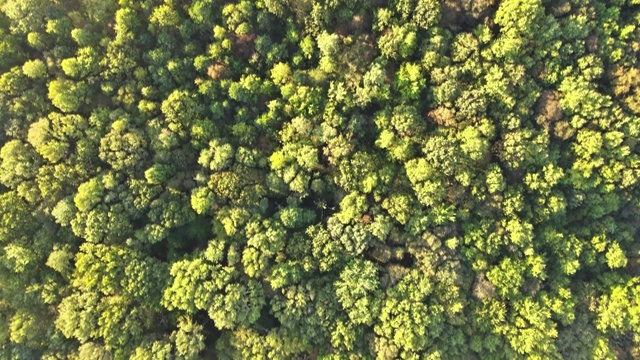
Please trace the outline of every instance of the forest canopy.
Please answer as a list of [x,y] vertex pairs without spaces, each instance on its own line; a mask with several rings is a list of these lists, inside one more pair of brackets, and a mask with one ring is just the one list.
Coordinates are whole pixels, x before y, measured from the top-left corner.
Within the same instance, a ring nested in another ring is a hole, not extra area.
[[10,359],[639,359],[640,347],[640,0],[0,0],[0,358]]

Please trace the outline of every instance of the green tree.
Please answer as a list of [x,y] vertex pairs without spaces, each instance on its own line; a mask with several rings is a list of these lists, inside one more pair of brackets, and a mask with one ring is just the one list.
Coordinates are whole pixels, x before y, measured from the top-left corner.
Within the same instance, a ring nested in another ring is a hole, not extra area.
[[24,63],[22,69],[25,75],[33,79],[42,79],[47,77],[47,70],[46,66],[43,61],[39,59],[34,59],[36,60],[31,60]]
[[409,24],[405,24],[401,26],[392,25],[388,33],[383,34],[378,40],[378,46],[382,55],[390,59],[405,59],[410,57],[416,49],[417,45],[417,38],[415,26]]
[[338,300],[347,313],[351,321],[355,324],[360,324],[371,325],[373,321],[377,316],[381,303],[379,289],[377,272],[373,263],[361,260],[352,260],[340,274],[340,278],[335,284]]
[[49,89],[48,96],[54,106],[66,113],[81,111],[82,106],[88,104],[89,89],[86,83],[82,82],[76,82],[66,79],[57,79],[50,82],[48,88]]
[[418,64],[408,63],[403,63],[400,68],[397,75],[397,79],[395,83],[402,97],[406,99],[418,100],[422,91],[423,91],[426,85],[426,81],[421,73],[421,68]]
[[13,188],[17,187],[29,180],[34,178],[37,173],[39,162],[38,156],[31,146],[19,140],[12,140],[5,143],[0,151],[0,157],[2,161],[0,165],[2,169],[2,175],[0,175],[0,181],[6,186]]

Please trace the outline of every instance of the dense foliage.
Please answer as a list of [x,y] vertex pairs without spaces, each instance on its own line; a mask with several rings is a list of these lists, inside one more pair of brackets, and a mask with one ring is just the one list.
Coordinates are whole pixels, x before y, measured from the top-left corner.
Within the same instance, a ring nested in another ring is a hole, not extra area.
[[640,27],[640,0],[0,0],[0,359],[48,359],[466,359],[591,359],[640,358]]

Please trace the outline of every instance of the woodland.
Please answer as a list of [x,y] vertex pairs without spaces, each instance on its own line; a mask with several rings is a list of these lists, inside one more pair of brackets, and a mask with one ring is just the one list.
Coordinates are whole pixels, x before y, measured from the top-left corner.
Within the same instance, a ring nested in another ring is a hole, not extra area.
[[0,358],[53,360],[238,359],[640,359],[640,0],[0,0]]

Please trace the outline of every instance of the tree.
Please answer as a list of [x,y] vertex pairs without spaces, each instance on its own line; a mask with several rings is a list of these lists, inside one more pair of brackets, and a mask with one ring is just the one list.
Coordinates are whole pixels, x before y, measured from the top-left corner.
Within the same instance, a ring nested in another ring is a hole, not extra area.
[[338,300],[347,313],[352,323],[359,324],[371,325],[377,314],[380,308],[380,300],[377,271],[373,263],[361,260],[352,260],[340,274],[340,278],[335,284]]
[[539,0],[514,0],[501,3],[495,15],[496,24],[501,25],[501,33],[502,37],[494,43],[494,51],[500,56],[513,56],[520,52],[526,40],[533,38],[537,32],[541,30],[539,22],[544,13],[544,8]]
[[0,70],[4,72],[10,69],[14,66],[19,64],[25,58],[24,51],[21,49],[17,40],[15,37],[11,36],[3,29],[0,32],[4,36],[3,40],[0,44],[0,58],[3,62],[3,64],[0,68]]
[[81,79],[85,78],[90,74],[96,74],[99,70],[99,54],[93,47],[83,47],[78,50],[76,57],[66,59],[62,60],[61,65],[62,69],[67,76],[74,79]]
[[51,101],[53,105],[62,111],[67,113],[80,111],[82,106],[88,103],[89,89],[86,83],[82,82],[76,82],[66,79],[57,79],[50,82],[48,88],[49,90],[48,97]]
[[608,293],[604,294],[600,297],[598,305],[596,326],[601,332],[608,333],[621,334],[633,328],[638,324],[639,319],[636,312],[632,309],[638,305],[638,288],[633,279],[629,283],[613,285]]
[[366,105],[371,101],[376,100],[381,101],[388,100],[390,96],[390,88],[386,81],[386,70],[382,62],[374,62],[371,67],[363,76],[363,87],[356,90],[356,103],[360,106]]
[[408,99],[418,100],[422,91],[423,91],[426,85],[426,81],[422,75],[420,67],[418,64],[408,63],[403,63],[400,68],[397,75],[397,80],[395,83],[402,97]]
[[0,175],[0,181],[6,186],[14,188],[35,177],[39,163],[38,157],[32,147],[19,140],[13,140],[4,144],[0,152],[2,175]]
[[182,135],[198,117],[202,110],[195,100],[195,96],[186,91],[175,90],[170,94],[166,100],[162,102],[161,110],[165,117],[165,121],[169,130]]
[[104,191],[104,187],[102,183],[99,178],[94,178],[84,183],[79,186],[77,195],[74,198],[74,203],[77,208],[81,211],[85,212],[90,210],[102,201],[101,197],[102,197]]
[[33,79],[43,79],[47,77],[47,70],[46,66],[43,61],[39,59],[34,59],[36,60],[31,60],[24,63],[22,69],[25,75]]
[[233,329],[237,327],[248,327],[257,321],[260,316],[261,311],[265,303],[262,287],[257,281],[250,280],[246,285],[236,284],[231,284],[226,287],[223,293],[216,295],[208,309],[209,316],[214,322],[218,329]]
[[291,69],[287,63],[278,63],[274,65],[271,71],[271,77],[274,82],[279,85],[286,85],[290,81],[292,77],[292,73]]
[[203,327],[194,322],[191,317],[183,317],[179,319],[178,330],[172,333],[172,340],[176,345],[176,351],[179,356],[186,359],[197,359],[199,354],[205,347],[203,331]]
[[215,200],[215,196],[209,189],[205,188],[195,188],[192,193],[191,198],[191,205],[193,209],[197,214],[201,215],[210,212],[214,205]]
[[544,309],[538,304],[529,299],[525,299],[515,303],[515,312],[513,321],[518,324],[513,327],[508,327],[504,330],[512,348],[519,354],[530,354],[533,356],[558,356],[554,341],[558,334],[554,323],[550,319],[551,315],[548,309]]
[[357,193],[358,192],[353,192],[344,197],[340,203],[340,211],[336,217],[343,224],[348,224],[356,221],[362,217],[365,213],[367,209],[366,197]]
[[429,338],[438,336],[437,332],[430,333],[431,328],[435,314],[430,315],[427,306],[420,302],[408,300],[400,300],[393,298],[384,301],[381,311],[380,318],[374,329],[377,336],[375,343],[376,348],[380,350],[387,348],[396,356],[399,354],[408,355],[413,355],[425,349],[429,343]]
[[409,24],[405,24],[401,26],[392,25],[390,30],[381,36],[378,40],[378,46],[382,55],[390,59],[405,59],[410,57],[415,51],[417,44],[415,26]]
[[518,260],[513,260],[510,258],[505,258],[500,264],[487,273],[487,277],[496,287],[498,293],[502,296],[509,298],[515,296],[524,282],[525,264]]
[[134,171],[142,167],[147,156],[147,141],[144,135],[140,130],[133,128],[129,128],[124,120],[118,120],[112,124],[111,129],[100,141],[100,159],[106,162],[115,170],[121,170]]

